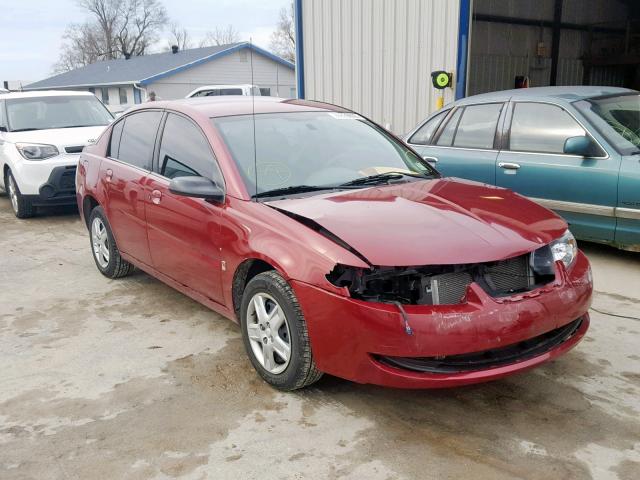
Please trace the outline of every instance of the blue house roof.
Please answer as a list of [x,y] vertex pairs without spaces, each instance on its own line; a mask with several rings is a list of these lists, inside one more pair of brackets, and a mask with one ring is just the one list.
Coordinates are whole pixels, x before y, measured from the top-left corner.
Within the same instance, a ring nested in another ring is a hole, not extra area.
[[133,57],[127,60],[119,59],[98,62],[27,85],[23,90],[34,90],[58,88],[100,86],[137,83],[144,85],[151,83],[159,79],[224,56],[249,47],[256,53],[262,55],[287,67],[293,69],[295,65],[286,60],[248,42],[240,42],[232,44],[184,50],[175,53],[170,52]]

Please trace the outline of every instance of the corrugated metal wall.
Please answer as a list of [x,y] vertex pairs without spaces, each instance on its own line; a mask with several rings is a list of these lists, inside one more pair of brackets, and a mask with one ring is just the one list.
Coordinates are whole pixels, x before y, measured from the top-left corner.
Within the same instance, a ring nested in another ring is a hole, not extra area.
[[[435,109],[436,93],[431,84],[430,72],[439,69],[456,72],[459,1],[449,0],[301,0],[302,13],[305,97],[341,105],[362,113],[397,133],[407,132]],[[445,89],[445,103],[454,100],[453,89]]]

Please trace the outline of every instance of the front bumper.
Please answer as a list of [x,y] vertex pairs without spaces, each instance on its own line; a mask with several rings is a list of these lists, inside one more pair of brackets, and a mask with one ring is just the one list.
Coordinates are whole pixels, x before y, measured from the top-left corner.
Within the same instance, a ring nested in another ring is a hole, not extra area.
[[[559,266],[555,281],[537,290],[505,298],[492,298],[475,283],[467,290],[467,302],[459,305],[404,305],[413,334],[406,334],[402,317],[396,305],[363,301],[337,295],[296,280],[292,284],[307,322],[313,354],[318,368],[323,372],[358,382],[405,388],[436,388],[456,386],[491,380],[534,367],[565,353],[578,343],[587,331],[589,324],[588,310],[591,302],[592,286],[590,266],[585,256],[580,252],[569,273]],[[404,368],[407,364],[388,362],[388,358],[416,359],[453,357],[460,361],[461,355],[493,351],[509,351],[519,344],[551,333],[574,322],[576,327],[572,332],[548,348],[535,350],[532,355],[514,356],[505,362],[486,363],[477,368],[460,368],[454,371],[438,372]]]
[[46,182],[39,187],[37,195],[26,195],[31,201],[34,206],[51,206],[72,205],[76,205],[75,183],[76,169],[76,165],[68,165],[53,168]]

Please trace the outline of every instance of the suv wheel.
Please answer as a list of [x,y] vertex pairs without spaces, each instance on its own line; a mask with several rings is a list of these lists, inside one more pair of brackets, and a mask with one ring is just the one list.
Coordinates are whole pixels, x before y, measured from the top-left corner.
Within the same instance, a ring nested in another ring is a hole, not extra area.
[[22,219],[34,216],[35,210],[30,200],[26,198],[21,194],[16,182],[10,170],[7,170],[5,177],[5,182],[6,190],[11,202],[12,208],[16,217]]
[[276,388],[287,391],[294,390],[308,386],[320,379],[323,373],[318,371],[314,362],[305,321],[294,293],[283,277],[273,270],[256,275],[247,285],[243,294],[241,309],[241,326],[244,345],[251,362],[262,378]]
[[113,279],[123,277],[129,274],[134,269],[133,265],[123,259],[122,258],[116,244],[109,224],[102,208],[98,206],[92,210],[89,221],[90,233],[90,238],[93,255],[96,265],[100,272],[107,277]]

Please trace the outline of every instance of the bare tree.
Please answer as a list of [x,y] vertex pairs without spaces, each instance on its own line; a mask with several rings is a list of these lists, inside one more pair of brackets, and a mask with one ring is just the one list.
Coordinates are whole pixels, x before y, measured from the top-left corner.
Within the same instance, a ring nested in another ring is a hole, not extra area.
[[153,43],[157,41],[159,33],[168,20],[167,13],[160,0],[77,0],[78,5],[88,11],[89,19],[82,24],[71,24],[67,27],[64,37],[64,45],[58,62],[54,67],[54,71],[61,72],[80,67],[96,61],[143,55]]
[[184,28],[179,26],[176,22],[171,22],[169,29],[170,37],[168,40],[168,51],[175,45],[181,50],[192,48],[192,44],[190,35],[188,31]]
[[273,52],[291,62],[295,62],[295,31],[294,8],[293,2],[290,2],[289,7],[284,7],[280,10],[278,22],[276,29],[271,36],[270,48]]
[[213,30],[209,31],[200,43],[200,47],[214,46],[221,45],[225,45],[238,42],[240,38],[238,31],[231,25],[226,26],[228,27],[217,27]]

